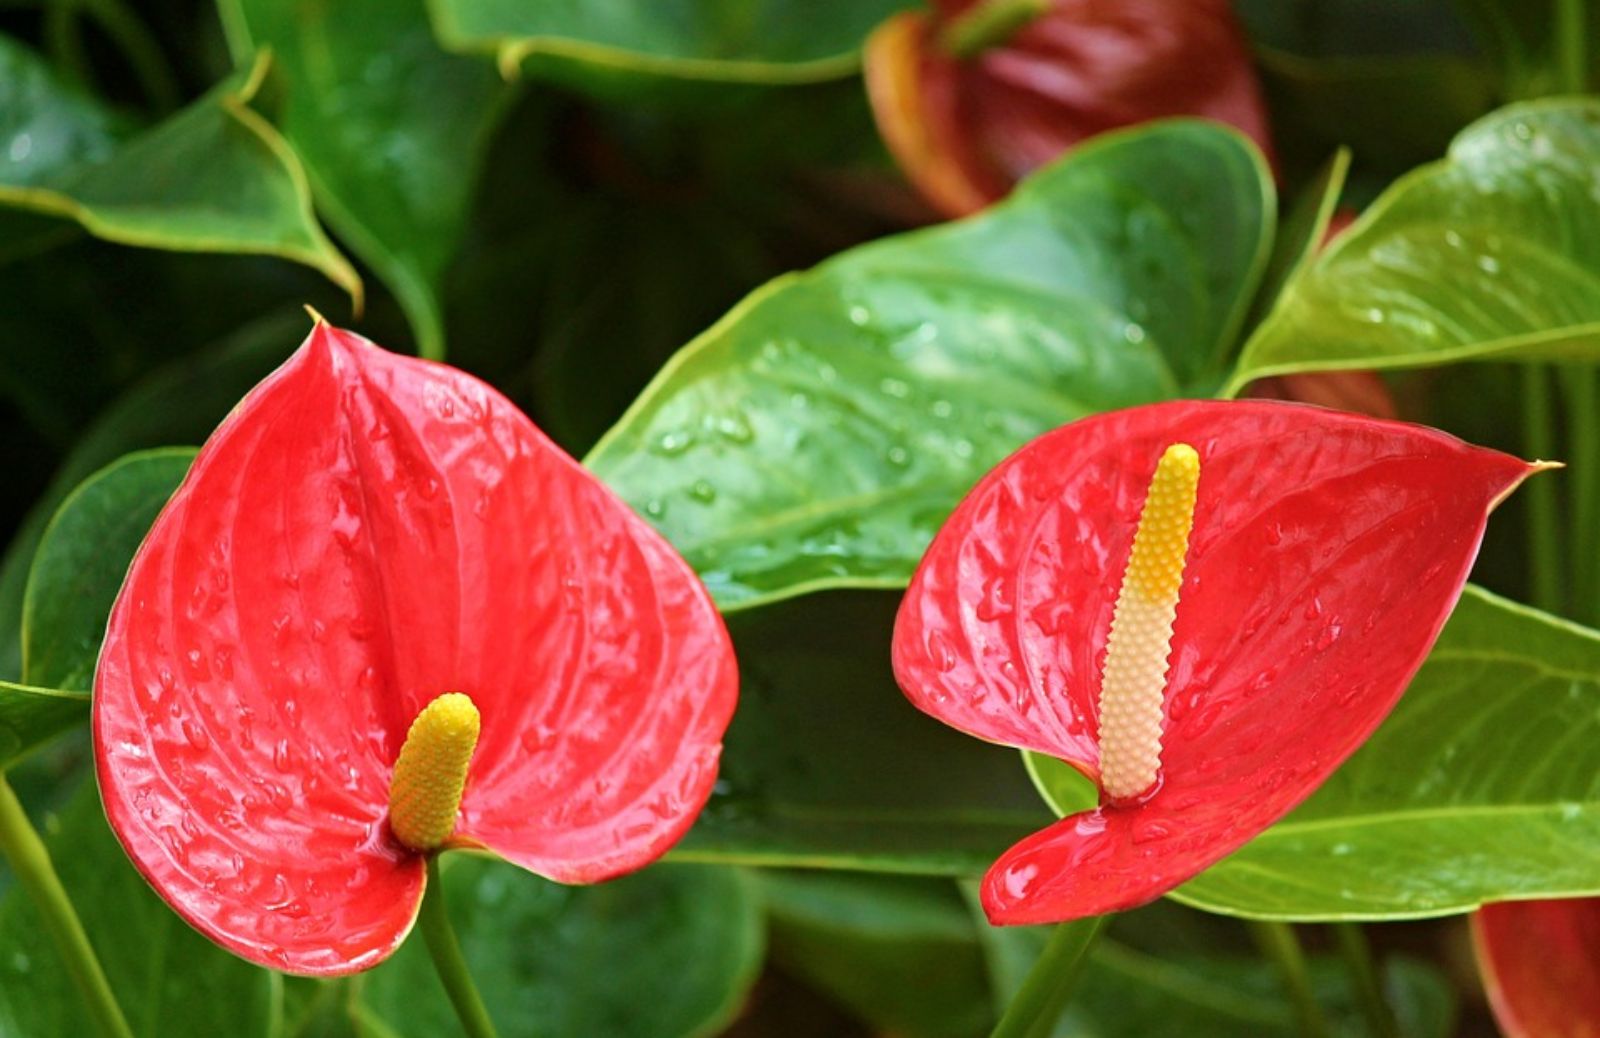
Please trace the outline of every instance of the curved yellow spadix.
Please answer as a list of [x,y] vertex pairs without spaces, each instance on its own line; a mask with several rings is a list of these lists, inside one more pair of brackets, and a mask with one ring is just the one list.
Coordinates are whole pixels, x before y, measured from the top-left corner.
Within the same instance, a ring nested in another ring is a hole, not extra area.
[[1164,450],[1150,483],[1114,611],[1100,693],[1100,766],[1102,791],[1112,800],[1135,798],[1156,782],[1160,765],[1163,707],[1171,639],[1194,512],[1200,464],[1196,450],[1180,442]]
[[394,767],[389,798],[391,829],[398,840],[410,849],[425,853],[440,848],[452,833],[467,777],[468,768],[480,731],[480,714],[470,698],[463,693],[445,693],[432,700],[413,721]]

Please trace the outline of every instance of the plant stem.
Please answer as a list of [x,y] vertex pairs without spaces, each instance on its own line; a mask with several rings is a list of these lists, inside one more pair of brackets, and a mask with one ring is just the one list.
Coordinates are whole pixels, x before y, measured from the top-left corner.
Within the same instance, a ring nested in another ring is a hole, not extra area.
[[1049,10],[1052,0],[985,0],[950,22],[939,34],[939,44],[946,53],[960,60],[973,58],[992,48],[1003,45],[1017,32]]
[[142,91],[158,112],[165,113],[174,110],[180,102],[180,92],[174,75],[155,37],[132,9],[120,0],[77,0],[81,7],[96,20],[122,53],[139,82]]
[[439,977],[447,992],[468,1038],[495,1038],[495,1029],[470,974],[449,919],[439,872],[438,857],[434,855],[428,858],[426,887],[420,911],[419,923]]
[[1400,1038],[1400,1030],[1390,1007],[1385,999],[1380,979],[1365,934],[1359,925],[1350,923],[1337,923],[1332,927],[1340,952],[1346,963],[1354,992],[1371,1029],[1371,1033],[1379,1038]]
[[1066,1002],[1087,958],[1086,954],[1110,917],[1101,916],[1058,924],[1044,949],[992,1033],[991,1038],[1027,1038],[1049,1034]]
[[1557,0],[1555,13],[1557,32],[1558,66],[1561,76],[1561,90],[1572,95],[1586,92],[1588,77],[1586,27],[1586,0]]
[[48,0],[44,13],[43,35],[48,55],[59,72],[84,89],[91,89],[93,85],[90,62],[84,48],[78,16],[77,0]]
[[1600,522],[1600,473],[1595,469],[1600,463],[1600,394],[1597,390],[1597,371],[1594,366],[1573,364],[1562,367],[1560,378],[1568,420],[1567,449],[1571,452],[1570,519],[1565,555],[1572,560],[1570,607],[1572,618],[1586,624],[1600,623],[1600,560],[1594,557],[1600,549],[1596,536]]
[[1307,964],[1298,939],[1289,924],[1275,921],[1255,920],[1250,925],[1258,945],[1277,968],[1286,991],[1295,1009],[1299,1024],[1299,1033],[1306,1038],[1327,1038],[1329,1032],[1311,986]]
[[132,1038],[132,1033],[71,902],[59,878],[42,841],[4,775],[0,771],[0,851],[11,864],[19,884],[42,919],[84,1001],[84,1006],[97,1031],[105,1038]]
[[[1527,506],[1532,604],[1545,611],[1557,612],[1562,610],[1560,546],[1554,481],[1531,480],[1524,493]],[[1523,435],[1525,452],[1534,459],[1547,460],[1553,449],[1554,436],[1545,366],[1528,365],[1523,368]]]

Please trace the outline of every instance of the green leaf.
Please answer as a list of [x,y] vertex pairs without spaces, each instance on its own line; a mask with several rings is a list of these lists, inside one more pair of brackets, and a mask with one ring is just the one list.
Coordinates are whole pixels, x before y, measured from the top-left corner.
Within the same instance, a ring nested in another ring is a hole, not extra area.
[[259,48],[269,47],[286,85],[280,128],[306,169],[318,207],[333,228],[389,284],[405,311],[425,356],[442,357],[444,332],[438,285],[460,239],[483,151],[499,113],[506,90],[488,63],[445,54],[434,41],[422,0],[354,0],[311,6],[291,0],[222,0],[220,5],[236,61],[247,65]]
[[[666,864],[596,886],[570,887],[547,881],[495,858],[455,854],[446,857],[443,881],[454,926],[489,1012],[501,1034],[542,1038],[606,1036],[658,1038],[719,1033],[737,1012],[761,965],[763,947],[759,896],[751,879],[740,870]],[[458,1033],[456,1019],[419,934],[361,981],[358,1030],[367,1035],[431,1036]]]
[[186,474],[196,452],[193,448],[170,448],[130,454],[90,477],[67,497],[46,530],[33,561],[22,604],[23,681],[40,687],[86,691],[91,689],[99,649],[110,610],[137,549],[163,506]]
[[869,31],[895,11],[912,5],[910,0],[654,0],[650,3],[598,4],[574,0],[548,0],[534,5],[514,0],[430,0],[438,36],[451,48],[497,53],[503,69],[527,65],[531,71],[571,81],[597,77],[658,77],[744,83],[797,83],[844,77],[858,68],[860,50]]
[[21,675],[21,626],[25,588],[37,546],[57,508],[80,482],[125,453],[140,449],[203,441],[240,398],[284,359],[304,336],[307,324],[303,311],[264,317],[201,352],[158,370],[107,409],[83,432],[50,484],[28,512],[0,562],[0,679]]
[[1016,765],[1015,752],[966,737],[915,710],[895,685],[887,653],[898,596],[889,593],[837,592],[785,602],[728,618],[741,668],[741,704],[727,735],[716,790],[696,824],[672,854],[679,859],[958,875],[981,872],[1008,846],[1052,820]]
[[[0,37],[0,68],[24,83],[17,101],[24,106],[5,118],[9,126],[38,124],[42,129],[12,130],[6,149],[0,149],[0,204],[74,220],[92,235],[117,243],[173,250],[274,255],[312,266],[359,299],[360,278],[324,235],[313,214],[304,173],[290,148],[262,118],[247,107],[266,68],[260,63],[246,76],[232,79],[159,124],[113,147],[105,133],[106,119],[87,115],[89,101],[53,80],[43,61],[15,42]],[[54,139],[43,128],[62,114],[61,131],[68,139]]]
[[1431,654],[1394,712],[1367,743],[1297,810],[1229,858],[1183,886],[1172,896],[1195,907],[1242,916],[1308,920],[1413,918],[1469,911],[1487,901],[1600,895],[1600,634],[1469,587]]
[[974,219],[867,245],[759,290],[679,354],[589,456],[591,468],[664,532],[698,571],[724,609],[771,601],[826,586],[902,586],[945,516],[983,472],[1038,433],[1088,414],[1213,387],[1264,264],[1274,227],[1270,178],[1247,140],[1214,124],[1178,121],[1099,138],[1028,182],[1009,201]]
[[24,45],[0,35],[0,183],[18,187],[47,182],[62,170],[79,164],[106,161],[115,150],[122,130],[118,120],[86,93],[57,79],[48,65]]
[[[52,859],[135,1035],[145,1038],[213,1038],[218,1035],[269,1038],[278,1002],[274,977],[219,948],[190,928],[150,888],[126,858],[105,821],[93,781],[85,782],[59,819],[46,818],[41,826]],[[81,1038],[94,1028],[43,924],[22,891],[13,886],[0,905],[0,1034],[45,1038]]]
[[771,957],[783,970],[831,996],[880,1032],[936,1038],[985,1034],[994,1022],[988,976],[969,912],[953,883],[914,878],[838,872],[826,873],[763,871],[759,876],[767,910]]
[[4,769],[53,736],[88,719],[90,699],[86,693],[64,691],[48,688],[36,688],[0,680],[0,771]]
[[1600,100],[1562,99],[1512,106],[1479,121],[1456,138],[1446,159],[1413,172],[1395,185],[1291,287],[1245,347],[1229,392],[1266,375],[1320,369],[1416,367],[1472,360],[1594,360],[1600,357]]

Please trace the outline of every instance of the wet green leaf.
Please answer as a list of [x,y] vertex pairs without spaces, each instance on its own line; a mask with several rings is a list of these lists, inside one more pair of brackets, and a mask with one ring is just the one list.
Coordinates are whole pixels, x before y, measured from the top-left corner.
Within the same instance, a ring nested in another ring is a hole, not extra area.
[[173,250],[273,255],[310,265],[358,298],[361,288],[358,276],[323,233],[312,212],[310,192],[298,160],[274,129],[247,106],[258,87],[264,65],[225,83],[152,128],[113,144],[110,117],[96,113],[91,101],[57,81],[41,59],[16,42],[0,37],[0,81],[1,101],[15,103],[0,123],[0,205],[66,218],[102,239],[124,244]]
[[1600,100],[1562,99],[1511,106],[1477,122],[1456,139],[1447,158],[1404,177],[1294,283],[1244,348],[1231,388],[1267,375],[1319,369],[1416,367],[1476,360],[1594,360],[1600,357]]
[[26,755],[30,750],[61,732],[88,719],[90,699],[86,693],[69,692],[48,688],[37,688],[0,680],[0,770]]
[[[444,883],[453,924],[488,1010],[501,1034],[543,1038],[589,1038],[595,1036],[662,1038],[719,1033],[738,1010],[761,965],[763,947],[759,897],[750,878],[737,869],[661,864],[636,874],[594,886],[571,887],[547,881],[494,858],[456,854],[445,858]],[[459,1025],[418,933],[387,962],[361,978],[358,1032],[376,1038],[392,1035],[422,1038],[457,1033]]]
[[847,76],[858,66],[860,49],[870,31],[893,12],[912,5],[911,0],[659,0],[646,4],[598,4],[569,0],[531,4],[510,0],[431,0],[434,20],[441,39],[451,48],[496,52],[503,68],[528,67],[530,71],[579,82],[614,77],[661,77],[728,82],[777,83],[805,82]]
[[47,528],[34,558],[23,600],[22,621],[23,681],[39,687],[85,691],[92,688],[95,666],[108,615],[136,551],[155,518],[187,472],[196,451],[191,448],[166,448],[127,455],[87,479],[64,501]]
[[1179,121],[1100,138],[1029,181],[1007,202],[974,219],[862,246],[805,273],[769,283],[677,355],[587,459],[594,470],[663,531],[699,572],[724,609],[770,601],[826,586],[903,586],[935,530],[969,487],[996,462],[1039,433],[1084,415],[1210,388],[1219,377],[1270,247],[1274,219],[1269,176],[1246,139],[1214,124]]
[[1181,887],[1174,896],[1197,907],[1236,915],[1311,920],[1427,917],[1467,911],[1488,900],[1600,895],[1600,638],[1599,634],[1470,587],[1423,667],[1389,719],[1305,804],[1228,859]]
[[314,7],[290,0],[224,0],[221,6],[236,61],[247,66],[260,47],[271,47],[275,68],[285,81],[281,129],[306,169],[320,212],[354,251],[378,272],[404,307],[424,355],[442,357],[444,334],[439,283],[461,237],[480,158],[504,100],[505,88],[489,64],[444,53],[433,38],[422,0],[348,0]]
[[1008,846],[1051,820],[1010,750],[976,741],[916,711],[893,682],[888,651],[898,596],[883,592],[833,592],[797,599],[731,617],[729,623],[740,662],[740,705],[725,741],[717,787],[696,825],[672,853],[680,859],[957,875],[979,873]]

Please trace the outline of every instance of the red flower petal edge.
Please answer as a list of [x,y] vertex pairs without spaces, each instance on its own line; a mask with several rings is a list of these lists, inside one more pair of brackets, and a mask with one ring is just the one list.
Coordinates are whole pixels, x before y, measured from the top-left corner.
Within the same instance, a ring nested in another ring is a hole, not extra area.
[[1485,906],[1472,916],[1473,939],[1482,976],[1496,1020],[1508,1038],[1593,1038],[1600,1033],[1600,898],[1495,903]]
[[979,738],[1053,754],[1098,781],[1098,693],[1110,621],[1149,480],[1162,450],[1179,441],[1197,448],[1201,461],[1198,496],[1171,644],[1159,785],[1135,806],[1108,805],[1069,817],[1008,850],[985,877],[981,899],[995,923],[1041,923],[1102,914],[1136,906],[1163,894],[1239,847],[1301,801],[1359,745],[1393,707],[1452,609],[1476,553],[1490,509],[1537,467],[1424,428],[1297,405],[1266,402],[1174,402],[1097,416],[1041,436],[997,467],[965,499],[933,542],[901,606],[892,650],[898,682],[918,708]]
[[223,946],[262,965],[305,974],[335,974],[367,968],[391,953],[413,924],[424,882],[423,859],[397,844],[386,825],[390,772],[410,722],[431,699],[449,690],[468,693],[483,716],[453,843],[484,847],[538,873],[567,882],[597,881],[645,865],[683,834],[708,796],[736,694],[736,669],[726,632],[698,578],[660,537],[488,385],[446,366],[395,355],[320,322],[298,353],[248,395],[210,439],[138,553],[111,616],[97,674],[93,721],[98,778],[110,823],[141,873],[184,918]]
[[1094,134],[1162,117],[1188,115],[1226,121],[1251,137],[1270,155],[1265,111],[1247,44],[1227,0],[1122,0],[1061,0],[1002,44],[964,61],[946,52],[938,37],[947,26],[976,6],[979,0],[937,0],[934,13],[906,12],[891,18],[870,37],[865,54],[866,81],[880,132],[908,178],[936,209],[951,217],[966,215],[1004,196],[1015,182]]

